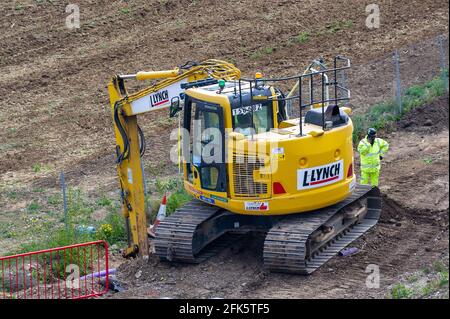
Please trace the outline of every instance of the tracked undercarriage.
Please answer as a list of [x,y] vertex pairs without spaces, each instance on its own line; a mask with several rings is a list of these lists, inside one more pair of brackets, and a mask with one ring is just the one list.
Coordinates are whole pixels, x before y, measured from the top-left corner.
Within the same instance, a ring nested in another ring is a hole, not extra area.
[[192,201],[161,222],[157,230],[155,245],[156,255],[163,260],[175,262],[200,263],[213,255],[224,247],[239,239],[239,234],[255,231],[267,232],[264,244],[264,265],[268,270],[276,272],[285,272],[308,275],[325,263],[341,250],[376,224],[379,218],[381,210],[381,200],[379,190],[375,187],[359,185],[350,197],[337,204],[315,211],[281,217],[267,216],[251,216],[235,214],[197,200]]

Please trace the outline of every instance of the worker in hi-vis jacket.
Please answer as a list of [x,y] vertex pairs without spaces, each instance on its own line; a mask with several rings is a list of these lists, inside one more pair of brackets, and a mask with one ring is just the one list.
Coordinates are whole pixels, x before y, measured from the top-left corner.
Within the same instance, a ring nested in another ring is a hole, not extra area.
[[376,137],[376,130],[373,128],[369,128],[368,132],[366,137],[360,141],[357,149],[360,154],[361,180],[361,184],[369,184],[373,186],[378,186],[379,182],[379,177],[381,166],[381,161],[389,148],[389,144],[385,140]]

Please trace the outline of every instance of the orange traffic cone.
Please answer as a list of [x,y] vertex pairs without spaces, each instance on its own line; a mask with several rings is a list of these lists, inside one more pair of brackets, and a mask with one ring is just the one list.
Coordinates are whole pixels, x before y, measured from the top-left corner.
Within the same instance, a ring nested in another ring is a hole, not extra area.
[[148,229],[148,235],[153,238],[157,237],[156,236],[156,229],[160,222],[164,220],[166,216],[166,204],[167,202],[166,193],[163,198],[155,221],[153,225],[151,225]]

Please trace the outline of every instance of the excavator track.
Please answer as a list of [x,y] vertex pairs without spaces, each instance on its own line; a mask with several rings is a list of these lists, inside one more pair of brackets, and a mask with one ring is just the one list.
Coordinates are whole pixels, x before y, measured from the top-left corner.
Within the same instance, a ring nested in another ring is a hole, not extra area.
[[[379,218],[381,210],[381,201],[378,188],[368,186],[358,185],[350,197],[339,203],[316,211],[281,217],[238,215],[194,199],[161,222],[156,231],[155,252],[160,259],[172,262],[200,263],[241,238],[247,231],[262,231],[267,233],[264,243],[264,266],[272,272],[285,272],[301,274],[310,274],[330,259],[346,246],[376,224]],[[320,231],[322,228],[331,229],[328,233]]]
[[[335,205],[315,211],[287,217],[278,223],[268,232],[264,244],[264,266],[272,272],[284,272],[308,275],[325,263],[340,251],[376,224],[381,212],[381,200],[379,190],[370,186],[359,185],[350,197]],[[313,240],[312,235],[321,227],[345,212],[345,209],[365,201],[367,212],[362,219],[350,224],[332,237],[322,243],[315,249],[310,249]]]
[[193,237],[196,230],[199,225],[219,212],[220,208],[206,204],[197,200],[193,200],[168,217],[159,225],[156,233],[155,248],[155,252],[157,256],[164,260],[185,262],[190,263],[198,263],[204,261],[208,256],[196,256],[192,246]]
[[[155,253],[160,259],[170,261],[190,263],[201,263],[215,254],[222,249],[230,245],[243,236],[241,234],[221,232],[209,238],[202,231],[202,226],[214,217],[226,212],[221,208],[209,205],[201,201],[194,199],[171,215],[164,220],[157,228],[155,244]],[[207,229],[206,232],[211,229]]]

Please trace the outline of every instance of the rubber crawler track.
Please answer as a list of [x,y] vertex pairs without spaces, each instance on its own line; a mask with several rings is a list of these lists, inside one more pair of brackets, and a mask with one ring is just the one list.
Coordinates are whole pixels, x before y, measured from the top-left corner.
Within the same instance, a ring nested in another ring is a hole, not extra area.
[[[264,243],[264,265],[268,270],[276,272],[285,272],[301,274],[310,274],[330,259],[346,246],[356,239],[377,223],[381,210],[381,201],[378,188],[373,188],[369,186],[358,185],[354,192],[349,198],[333,206],[311,212],[287,216],[278,221],[267,233]],[[207,221],[217,215],[226,212],[222,209],[197,200],[193,200],[168,217],[159,225],[155,242],[155,253],[160,259],[174,262],[199,263],[214,255],[220,250],[241,238],[242,234],[227,233],[217,238],[206,246],[202,244],[196,247],[206,247],[198,251],[194,251],[195,235]],[[362,221],[347,228],[332,238],[318,250],[307,256],[306,249],[310,235],[322,225],[341,212],[345,208],[367,197],[368,212]]]
[[[373,188],[370,186],[359,185],[350,197],[343,201],[335,205],[316,211],[287,217],[275,225],[267,234],[264,244],[264,266],[271,271],[278,272],[284,272],[308,275],[325,263],[334,256],[341,250],[360,236],[376,224],[379,218],[381,211],[381,201],[378,188]],[[367,197],[368,201],[368,211],[364,219],[360,222],[346,229],[334,237],[311,256],[307,256],[306,249],[310,235],[334,216],[350,205]]]

